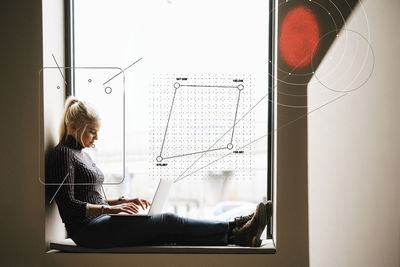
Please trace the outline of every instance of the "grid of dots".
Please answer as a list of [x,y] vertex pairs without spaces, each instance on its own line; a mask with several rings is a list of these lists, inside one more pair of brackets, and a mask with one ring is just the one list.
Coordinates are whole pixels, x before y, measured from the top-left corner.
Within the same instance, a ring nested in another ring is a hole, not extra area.
[[[252,113],[248,114],[244,119],[235,126],[232,143],[233,149],[226,149],[232,138],[232,127],[234,122],[236,107],[238,103],[237,120],[250,110],[252,102],[253,80],[251,75],[197,74],[158,74],[153,76],[151,98],[149,102],[152,121],[152,131],[150,137],[151,150],[152,155],[149,155],[151,176],[155,178],[161,177],[169,179],[175,179],[181,175],[190,175],[183,179],[206,179],[211,174],[216,174],[226,171],[232,171],[231,179],[252,179],[254,175],[254,149],[252,145],[246,147],[242,153],[233,153],[240,147],[255,139],[254,129],[255,125]],[[222,88],[217,86],[227,86],[238,87],[241,83],[244,87],[238,102],[239,90],[235,88]],[[181,156],[190,153],[214,149],[225,148],[220,150],[197,154]],[[176,91],[175,100],[173,101],[175,89],[174,85],[178,82],[180,86]],[[160,156],[161,147],[163,160],[160,162],[155,159]],[[166,135],[165,133],[169,114],[170,118]],[[188,87],[184,85],[194,85],[197,87]],[[165,135],[164,146],[162,144]],[[195,162],[192,168],[188,168]],[[172,102],[173,107],[170,115]]]

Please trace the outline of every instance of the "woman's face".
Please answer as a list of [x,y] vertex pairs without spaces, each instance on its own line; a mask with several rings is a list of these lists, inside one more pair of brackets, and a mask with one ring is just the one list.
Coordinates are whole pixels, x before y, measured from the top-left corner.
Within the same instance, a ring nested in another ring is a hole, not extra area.
[[89,147],[93,145],[96,139],[97,141],[98,137],[98,132],[100,129],[100,123],[98,122],[93,122],[95,123],[87,124],[87,125],[83,132],[83,133],[80,131],[78,131],[78,139],[80,144],[85,147]]

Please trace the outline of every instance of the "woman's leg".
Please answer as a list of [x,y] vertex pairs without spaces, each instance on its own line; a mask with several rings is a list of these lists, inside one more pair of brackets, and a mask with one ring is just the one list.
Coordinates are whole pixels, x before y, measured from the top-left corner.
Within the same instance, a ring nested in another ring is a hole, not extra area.
[[133,216],[115,217],[107,215],[102,215],[93,219],[78,231],[72,235],[72,239],[80,246],[91,247],[109,247],[135,245],[154,244],[166,244],[173,243],[185,245],[227,245],[228,226],[228,222],[204,220],[199,220],[181,217],[171,213],[164,213],[147,217],[139,216]]

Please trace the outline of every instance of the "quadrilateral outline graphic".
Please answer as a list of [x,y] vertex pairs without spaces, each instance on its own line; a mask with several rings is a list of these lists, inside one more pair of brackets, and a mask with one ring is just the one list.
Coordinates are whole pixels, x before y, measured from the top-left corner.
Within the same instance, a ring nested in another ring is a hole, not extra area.
[[[240,84],[235,86],[213,85],[203,85],[185,84],[181,84],[177,82],[174,85],[174,93],[169,113],[168,118],[166,125],[160,152],[156,159],[157,162],[161,162],[164,160],[181,157],[197,154],[210,152],[227,149],[230,150],[233,148],[233,141],[237,115],[240,99],[241,94],[244,88],[244,84]],[[164,146],[166,138],[168,132],[168,128],[170,120],[173,110],[175,100],[178,89],[184,87],[193,87],[224,88],[234,88],[238,90],[238,94],[232,130],[230,141],[226,146],[217,148],[199,151],[195,151],[193,152],[165,157],[162,156]]]

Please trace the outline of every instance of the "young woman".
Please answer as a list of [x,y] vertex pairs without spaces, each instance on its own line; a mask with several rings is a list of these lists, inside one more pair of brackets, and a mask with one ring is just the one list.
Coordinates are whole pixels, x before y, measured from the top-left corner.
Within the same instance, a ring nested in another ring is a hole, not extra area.
[[271,217],[272,205],[271,201],[258,203],[255,213],[245,216],[237,217],[231,222],[207,220],[199,220],[181,217],[171,213],[166,213],[150,216],[133,216],[115,217],[107,215],[123,212],[133,214],[138,212],[139,207],[146,208],[151,204],[146,200],[137,198],[123,198],[106,201],[102,194],[102,184],[105,177],[92,161],[83,148],[91,146],[98,138],[97,134],[100,128],[100,119],[95,109],[85,103],[75,98],[68,98],[62,121],[60,135],[60,143],[50,152],[46,162],[46,182],[59,184],[53,190],[60,214],[70,237],[80,246],[97,248],[134,245],[157,244],[204,245],[223,245],[232,244],[255,247],[261,244],[260,236]]

